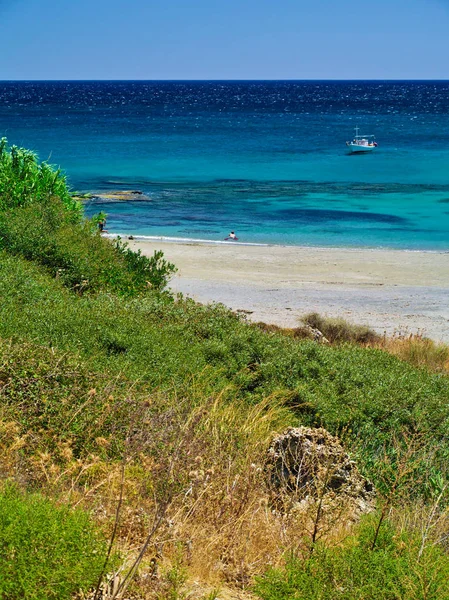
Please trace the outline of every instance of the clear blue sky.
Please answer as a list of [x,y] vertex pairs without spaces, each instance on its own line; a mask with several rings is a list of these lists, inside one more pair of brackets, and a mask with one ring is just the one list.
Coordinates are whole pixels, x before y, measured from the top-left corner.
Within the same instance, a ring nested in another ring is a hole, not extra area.
[[2,47],[0,58],[0,79],[339,79],[449,79],[449,0],[49,0],[0,0],[0,36]]

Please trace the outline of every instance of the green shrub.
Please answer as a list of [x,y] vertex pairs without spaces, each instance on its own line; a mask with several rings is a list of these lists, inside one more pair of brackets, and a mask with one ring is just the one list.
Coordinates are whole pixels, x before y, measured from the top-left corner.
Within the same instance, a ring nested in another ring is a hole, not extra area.
[[150,258],[131,251],[120,240],[115,243],[101,237],[88,221],[76,223],[71,222],[70,215],[59,198],[54,197],[44,203],[0,211],[0,247],[12,254],[20,255],[43,266],[53,277],[57,277],[69,288],[79,293],[94,292],[106,289],[125,295],[132,296],[152,288],[160,290],[164,287],[175,270],[175,266],[164,260],[162,252],[157,252]]
[[171,277],[177,270],[175,266],[164,259],[162,251],[155,251],[152,257],[143,256],[140,250],[136,251],[131,250],[126,243],[122,242],[120,238],[114,241],[114,246],[119,256],[123,258],[127,269],[132,274],[136,287],[143,288],[150,287],[156,290],[163,290]]
[[78,221],[82,215],[82,204],[72,197],[68,189],[65,177],[60,170],[56,170],[45,162],[39,163],[36,154],[26,149],[13,146],[9,149],[6,138],[1,138],[0,143],[0,210],[28,206],[32,204],[44,204],[54,197],[59,198],[73,221]]
[[140,252],[134,252],[118,239],[114,244],[98,235],[95,218],[92,222],[82,219],[82,203],[70,194],[65,177],[46,163],[39,163],[34,152],[14,146],[9,148],[4,137],[0,142],[0,247],[13,254],[20,255],[45,267],[53,276],[57,276],[70,288],[82,293],[96,291],[107,288],[123,295],[133,296],[150,288],[163,290],[176,268],[164,259],[162,252],[155,252],[152,257],[142,256]]
[[14,486],[6,485],[0,492],[0,600],[60,600],[69,599],[80,590],[86,591],[95,584],[101,572],[106,552],[105,542],[93,526],[85,512],[56,505],[39,494],[23,494]]
[[375,550],[370,550],[375,528],[375,519],[371,517],[364,521],[354,536],[346,540],[342,546],[330,548],[322,545],[316,547],[311,555],[303,558],[296,556],[290,557],[284,570],[272,569],[257,581],[255,591],[262,600],[440,600],[449,597],[449,558],[439,547],[429,544],[419,556],[421,540],[415,535],[397,532],[389,522],[384,523]]

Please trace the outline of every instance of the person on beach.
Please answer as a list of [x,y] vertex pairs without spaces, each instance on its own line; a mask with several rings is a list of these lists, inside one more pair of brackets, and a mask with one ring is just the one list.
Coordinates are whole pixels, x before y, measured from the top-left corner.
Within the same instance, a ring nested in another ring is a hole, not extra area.
[[105,226],[106,224],[106,219],[104,218],[99,221],[98,222],[98,226],[100,233],[105,232],[106,232]]
[[234,231],[231,231],[229,235],[225,239],[225,241],[230,240],[238,240],[238,239]]

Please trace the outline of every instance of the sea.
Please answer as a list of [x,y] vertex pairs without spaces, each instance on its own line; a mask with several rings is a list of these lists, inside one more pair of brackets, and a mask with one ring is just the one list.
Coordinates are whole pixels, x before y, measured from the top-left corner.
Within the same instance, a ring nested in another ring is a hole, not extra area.
[[[238,243],[449,251],[449,81],[65,81],[31,82],[0,82],[0,136],[6,136],[9,143],[33,149],[41,159],[63,169],[72,190],[95,193],[120,190],[139,190],[135,201],[85,201],[86,216],[106,211],[108,232],[114,234],[222,243],[231,230],[236,232]],[[356,126],[361,134],[375,134],[378,146],[374,153],[348,155],[345,141],[353,139]]]

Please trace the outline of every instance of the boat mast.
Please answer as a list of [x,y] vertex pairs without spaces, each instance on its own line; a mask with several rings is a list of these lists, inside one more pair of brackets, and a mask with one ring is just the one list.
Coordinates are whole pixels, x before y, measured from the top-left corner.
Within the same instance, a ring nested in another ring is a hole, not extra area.
[[356,136],[355,134],[355,139],[358,139],[359,135],[358,137],[358,131],[359,129],[357,125],[355,128]]

